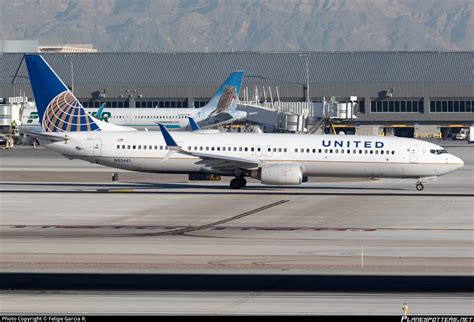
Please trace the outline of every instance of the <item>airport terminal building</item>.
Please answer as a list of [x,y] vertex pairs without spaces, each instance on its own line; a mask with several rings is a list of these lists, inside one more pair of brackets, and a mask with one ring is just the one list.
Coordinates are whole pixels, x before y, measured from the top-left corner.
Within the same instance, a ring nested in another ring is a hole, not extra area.
[[[361,134],[392,135],[419,137],[442,136],[474,123],[474,85],[473,76],[474,52],[251,52],[189,53],[43,53],[45,59],[74,92],[85,107],[97,107],[105,101],[108,108],[159,108],[180,107],[199,108],[207,102],[221,82],[234,70],[245,70],[244,85],[251,94],[257,88],[262,99],[262,87],[277,89],[280,101],[306,101],[308,96],[314,103],[334,96],[340,102],[352,96],[357,97],[358,107],[357,119],[339,122],[336,126],[350,128]],[[33,98],[22,53],[2,53],[0,57],[0,104],[7,104],[10,98],[24,95]],[[276,99],[275,90],[271,98]]]

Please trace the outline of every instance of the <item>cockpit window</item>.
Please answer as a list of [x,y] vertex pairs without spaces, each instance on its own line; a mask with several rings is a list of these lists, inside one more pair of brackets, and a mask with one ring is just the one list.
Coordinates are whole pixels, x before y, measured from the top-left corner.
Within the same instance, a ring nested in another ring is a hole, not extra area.
[[446,150],[442,149],[432,149],[431,148],[430,153],[438,155],[441,154],[447,154],[448,152]]

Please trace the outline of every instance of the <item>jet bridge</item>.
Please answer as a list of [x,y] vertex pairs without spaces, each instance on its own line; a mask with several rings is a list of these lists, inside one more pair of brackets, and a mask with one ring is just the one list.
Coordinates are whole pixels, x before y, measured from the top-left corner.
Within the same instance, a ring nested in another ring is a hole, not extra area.
[[333,133],[336,134],[334,123],[340,123],[346,121],[353,120],[357,119],[358,111],[358,105],[356,96],[351,96],[346,99],[342,99],[342,102],[337,101],[335,97],[331,97],[329,103],[323,97],[322,107],[323,115],[318,118],[316,122],[312,123],[310,121],[310,126],[308,130],[308,134],[321,133],[325,133],[326,128],[330,128]]
[[260,102],[256,101],[250,102],[241,101],[238,105],[237,109],[248,113],[247,121],[263,125],[269,127],[273,127],[276,131],[299,133],[305,132],[306,120],[309,116],[315,114],[317,103],[297,102]]
[[329,101],[324,98],[319,102],[282,102],[279,100],[278,87],[276,91],[277,95],[277,100],[273,99],[271,88],[267,89],[270,96],[270,101],[267,101],[267,97],[265,89],[263,90],[264,96],[263,102],[259,99],[257,87],[255,90],[253,100],[249,100],[248,88],[243,89],[243,99],[238,102],[237,110],[248,112],[247,121],[267,127],[271,127],[280,132],[305,133],[324,133],[326,128],[335,129],[331,124],[357,119],[358,109],[357,96],[351,96],[347,98],[343,98],[338,101],[335,97],[331,97]]

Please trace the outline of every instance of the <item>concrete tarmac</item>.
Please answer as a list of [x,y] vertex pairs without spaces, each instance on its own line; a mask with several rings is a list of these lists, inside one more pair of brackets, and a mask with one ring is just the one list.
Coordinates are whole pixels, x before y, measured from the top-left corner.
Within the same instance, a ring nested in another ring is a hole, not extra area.
[[[189,182],[181,175],[155,175],[126,172],[119,183],[111,183],[109,174],[91,182],[84,179],[86,175],[97,176],[106,172],[89,172],[89,168],[102,168],[82,161],[71,161],[47,150],[22,148],[8,151],[1,165],[0,197],[2,213],[0,218],[1,250],[0,271],[68,271],[129,272],[210,271],[323,273],[327,272],[367,274],[472,274],[474,253],[472,246],[474,199],[474,146],[451,142],[448,149],[465,160],[465,167],[426,185],[425,191],[417,192],[413,186],[415,180],[382,179],[378,180],[329,178],[295,187],[272,187],[251,181],[248,188],[237,191],[228,189],[227,183]],[[85,165],[73,171],[54,172],[43,169],[63,168],[69,161]],[[22,175],[29,176],[30,181],[14,180],[19,166],[23,166]]]
[[[382,179],[378,180],[333,178],[312,178],[310,183],[295,187],[273,187],[250,181],[248,188],[237,191],[228,189],[226,182],[188,182],[186,176],[120,172],[118,184],[109,181],[114,170],[80,161],[71,161],[41,148],[34,150],[22,147],[0,152],[0,272],[11,272],[194,273],[289,274],[451,275],[472,276],[474,265],[473,235],[474,225],[474,146],[456,142],[447,142],[447,149],[465,161],[464,168],[425,185],[425,191],[417,192],[414,187],[415,180]],[[38,305],[27,307],[28,312],[85,312],[118,312],[117,308],[136,313],[193,313],[328,313],[401,313],[401,304],[407,302],[404,295],[304,294],[300,296],[284,294],[231,294],[227,297],[215,294],[178,293],[176,297],[159,292],[153,293],[19,293],[1,294],[2,312],[22,312],[21,305],[36,297]],[[472,313],[472,297],[463,295],[459,299],[453,294],[440,297],[434,295],[413,297],[420,314]],[[60,307],[49,304],[53,300],[62,303]],[[285,307],[283,303],[294,303]]]
[[0,312],[5,315],[14,314],[25,314],[29,315],[42,314],[109,314],[113,315],[128,314],[145,315],[149,314],[240,315],[270,314],[277,315],[287,314],[294,315],[319,314],[326,315],[339,315],[343,314],[360,315],[402,315],[402,305],[407,304],[409,315],[474,315],[474,300],[470,294],[452,294],[432,295],[428,294],[382,293],[375,294],[359,293],[279,293],[257,292],[248,293],[224,292],[211,293],[207,292],[184,292],[90,291],[0,291]]

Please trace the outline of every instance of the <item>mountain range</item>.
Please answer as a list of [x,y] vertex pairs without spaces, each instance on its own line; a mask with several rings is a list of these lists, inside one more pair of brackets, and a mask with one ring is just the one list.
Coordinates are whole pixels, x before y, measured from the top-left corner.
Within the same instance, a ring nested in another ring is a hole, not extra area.
[[422,1],[402,0],[169,0],[0,0],[0,40],[39,40],[40,45],[90,43],[100,51],[137,51],[141,52],[204,51],[415,51],[473,50],[474,20],[472,15],[474,2],[470,0],[426,0]]

